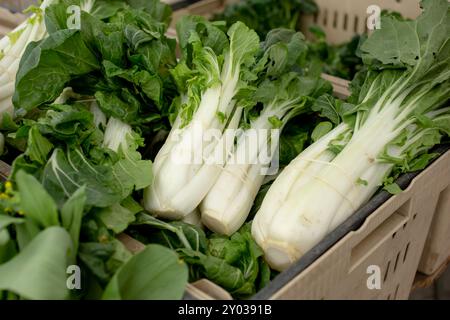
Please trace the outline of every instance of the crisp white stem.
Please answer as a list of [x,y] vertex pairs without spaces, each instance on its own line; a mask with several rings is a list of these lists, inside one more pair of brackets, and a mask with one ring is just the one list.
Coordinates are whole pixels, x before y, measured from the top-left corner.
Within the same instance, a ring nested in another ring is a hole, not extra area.
[[128,135],[132,133],[131,126],[115,118],[111,117],[108,122],[104,135],[103,145],[108,148],[118,153],[120,147],[126,144],[126,139]]
[[194,210],[194,211],[183,218],[182,221],[183,222],[199,227],[201,229],[205,228],[204,227],[201,221],[200,213],[198,210]]
[[12,82],[0,87],[0,100],[2,100],[12,96],[14,92],[14,89],[15,87],[13,82]]
[[[277,211],[288,198],[294,185],[311,169],[315,171],[333,159],[334,155],[328,150],[329,143],[348,131],[349,127],[345,124],[341,124],[304,151],[285,168],[274,182],[268,191],[264,199],[260,209],[256,215],[252,225],[252,234],[256,241],[263,249],[267,253],[272,245],[286,247],[281,243],[277,244],[277,240],[272,237],[270,226],[277,217]],[[312,177],[307,177],[304,181],[308,181]],[[273,255],[279,256],[275,251]],[[268,242],[273,239],[276,242]],[[278,260],[274,257],[273,261]]]
[[[188,146],[188,152],[197,150],[188,145],[186,141],[181,140],[181,142],[173,147],[170,153],[165,159],[165,164],[160,166],[158,171],[155,176],[154,181],[151,187],[145,190],[144,199],[146,209],[162,217],[170,219],[181,219],[197,208],[218,177],[223,166],[214,162],[212,164],[206,163],[201,164],[181,163],[176,162],[177,158],[170,154],[178,147]],[[226,142],[223,134],[219,141],[213,141],[206,147],[211,151],[205,157],[218,154],[220,149],[226,149],[225,154],[229,153],[232,144]],[[228,126],[229,129],[237,129],[241,116],[242,110],[238,109],[235,113]],[[167,177],[176,174],[176,179],[167,179]],[[200,138],[202,141],[204,131],[200,130]],[[199,150],[203,150],[203,146],[199,146]]]
[[[228,163],[220,175],[216,182],[202,202],[200,208],[203,223],[212,231],[223,234],[230,235],[237,231],[245,221],[249,213],[257,193],[260,188],[265,176],[262,172],[262,165],[259,158],[261,150],[268,143],[263,139],[259,139],[259,147],[253,148],[254,152],[248,155],[242,155],[243,152],[248,151],[249,145],[249,141],[247,138],[246,141],[242,140],[232,158],[233,163]],[[238,160],[244,160],[244,163],[239,163]],[[279,144],[275,140],[273,143]]]
[[96,101],[93,101],[90,106],[90,110],[91,112],[94,116],[94,122],[97,127],[101,126],[99,125],[105,126],[107,125],[107,121],[106,116],[102,111],[98,105]]
[[[216,181],[222,170],[224,164],[211,163],[213,164],[203,164],[201,167],[189,181],[170,201],[172,208],[184,215],[194,210],[199,205]],[[229,153],[231,145],[226,141],[225,134],[220,141],[219,141],[214,149],[214,153],[220,149],[226,148],[226,153]],[[236,112],[228,128],[232,129],[238,126],[241,116],[241,112]]]
[[[379,113],[371,113],[368,119],[360,129],[347,144],[342,152],[337,155],[332,161],[323,163],[319,170],[306,169],[310,176],[302,175],[282,203],[272,209],[271,219],[260,222],[259,211],[255,220],[255,237],[266,253],[266,258],[272,267],[281,270],[285,268],[319,242],[329,231],[330,226],[334,226],[344,220],[375,192],[382,179],[388,172],[393,165],[377,163],[377,159],[385,147],[397,134],[395,117],[405,96],[401,96],[395,100],[391,100],[391,105],[379,109]],[[369,186],[361,186],[356,182],[367,175],[375,175],[378,179],[372,179]],[[327,200],[321,202],[319,196]]]
[[0,100],[0,121],[3,113],[7,112],[12,116],[14,111],[13,106],[11,99],[12,98],[5,98],[7,99]]
[[[355,182],[353,189],[346,195],[350,202],[354,203],[362,200],[363,203],[367,202],[376,190],[378,190],[380,186],[379,180],[380,182],[392,168],[392,164],[385,164],[377,163],[372,166],[361,176],[361,180],[367,181],[367,185]],[[341,206],[340,206],[330,224],[328,228],[329,233],[346,220],[353,212],[353,208],[349,206],[347,202],[342,202]]]
[[[269,130],[272,126],[269,121],[269,117],[276,116],[281,120],[289,109],[289,104],[276,107],[268,105],[259,118],[251,123],[251,129],[242,135],[238,141],[238,145],[236,150],[216,182],[202,202],[200,208],[203,223],[211,230],[215,232],[227,235],[231,235],[239,229],[245,221],[250,211],[257,194],[264,180],[263,166],[261,162],[261,153],[268,150],[269,144],[268,137],[256,136],[264,132],[260,130]],[[279,131],[278,134],[271,135],[272,150],[278,147],[279,137]],[[256,145],[254,145],[254,138],[258,139]],[[257,135],[252,137],[252,134]]]

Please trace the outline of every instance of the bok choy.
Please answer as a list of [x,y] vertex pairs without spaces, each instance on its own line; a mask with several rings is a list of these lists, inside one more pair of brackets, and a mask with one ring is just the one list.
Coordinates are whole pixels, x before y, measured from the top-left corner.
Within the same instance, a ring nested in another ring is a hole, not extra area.
[[[320,78],[320,74],[308,75],[305,66],[305,58],[307,54],[307,46],[302,34],[286,29],[276,29],[269,33],[263,45],[264,54],[257,63],[262,70],[258,73],[258,78],[252,83],[255,88],[253,93],[238,101],[237,105],[255,104],[252,108],[247,105],[245,116],[247,122],[242,123],[241,127],[245,129],[238,141],[235,149],[216,182],[200,205],[202,222],[211,230],[220,234],[231,235],[237,231],[244,223],[267,173],[277,174],[278,168],[276,152],[279,146],[280,133],[291,118],[299,114],[307,112],[313,101],[312,97],[317,96],[331,90],[331,85]],[[261,111],[255,110],[261,106]]]
[[388,176],[402,172],[422,169],[434,157],[428,151],[450,133],[450,109],[448,105],[450,97],[450,16],[449,2],[445,0],[423,0],[423,14],[414,21],[401,21],[393,17],[383,17],[381,21],[382,28],[376,31],[361,47],[363,60],[368,70],[358,75],[353,83],[353,94],[350,103],[333,104],[329,96],[322,99],[316,108],[324,114],[340,113],[343,119],[342,123],[298,156],[277,179],[268,192],[253,222],[252,234],[265,253],[266,259],[272,267],[278,270],[285,269],[304,254],[353,213],[378,190]]
[[6,112],[12,115],[13,113],[12,96],[14,92],[16,75],[19,68],[20,60],[28,44],[34,41],[42,40],[46,33],[43,14],[44,15],[45,8],[54,2],[54,0],[45,0],[39,8],[32,8],[33,15],[20,25],[8,35],[0,39],[0,120],[2,114]]
[[[233,143],[226,143],[226,129],[237,129],[243,109],[236,105],[236,95],[248,86],[248,82],[254,75],[251,69],[255,62],[255,57],[259,50],[259,39],[256,33],[240,22],[235,23],[226,34],[217,26],[200,17],[186,17],[178,23],[177,28],[180,44],[183,51],[183,59],[172,72],[181,93],[175,106],[177,114],[170,135],[154,161],[154,180],[151,187],[147,189],[144,196],[145,209],[164,218],[181,219],[194,211],[201,202],[220,174],[223,165],[218,161],[207,161],[223,149],[226,155]],[[210,130],[220,133],[217,139],[204,139]]]

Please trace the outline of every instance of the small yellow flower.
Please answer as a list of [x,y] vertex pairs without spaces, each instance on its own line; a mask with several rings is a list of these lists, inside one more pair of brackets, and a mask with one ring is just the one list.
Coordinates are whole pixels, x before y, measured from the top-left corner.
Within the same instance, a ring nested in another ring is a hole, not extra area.
[[5,189],[8,191],[12,190],[13,185],[12,185],[11,181],[6,181],[5,184]]
[[9,199],[10,197],[8,194],[4,193],[0,193],[0,199]]
[[25,214],[26,213],[22,210],[20,210],[19,209],[18,214],[24,216]]

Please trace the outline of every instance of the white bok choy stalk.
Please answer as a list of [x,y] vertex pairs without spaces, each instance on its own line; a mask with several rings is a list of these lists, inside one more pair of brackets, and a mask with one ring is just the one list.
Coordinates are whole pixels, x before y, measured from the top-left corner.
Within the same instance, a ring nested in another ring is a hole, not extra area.
[[[182,94],[177,105],[178,114],[170,134],[165,144],[159,152],[154,163],[154,182],[144,193],[144,203],[147,210],[161,217],[171,219],[182,219],[195,210],[215,182],[223,167],[225,155],[229,153],[234,140],[227,138],[226,130],[237,129],[241,118],[242,110],[235,105],[236,95],[247,86],[247,78],[254,76],[250,68],[254,64],[256,55],[259,51],[259,38],[255,32],[239,22],[230,27],[227,34],[213,24],[202,18],[190,16],[183,19],[178,23],[177,28],[180,43],[183,50],[183,59],[173,71],[173,75]],[[207,137],[214,132],[214,138]]]
[[[144,145],[143,139],[139,134],[134,131],[130,125],[114,117],[110,117],[107,122],[104,134],[103,146],[117,153],[121,160],[115,165],[122,170],[117,170],[119,176],[120,176],[124,179],[132,179],[135,190],[140,190],[149,186],[152,181],[152,162],[149,160],[143,160],[141,155],[137,148]],[[104,119],[106,118],[95,102],[91,104],[91,111],[94,115],[94,122],[98,124],[103,123]]]
[[[448,105],[450,97],[450,13],[448,0],[426,0],[422,2],[423,13],[416,21],[400,21],[390,16],[382,19],[383,28],[374,32],[361,48],[364,62],[369,71],[361,73],[353,82],[353,94],[350,100],[355,106],[346,109],[343,123],[299,155],[277,179],[268,192],[253,222],[252,233],[257,243],[262,247],[267,261],[274,269],[281,270],[285,269],[307,252],[369,199],[386,182],[385,178],[405,172],[423,169],[435,156],[429,150],[441,141],[443,136],[450,135],[450,109]],[[324,114],[338,110],[337,106],[322,104],[321,108]],[[357,113],[356,117],[349,116],[353,110]],[[336,147],[337,141],[343,142],[340,147]],[[349,131],[353,135],[348,140]]]
[[[136,150],[143,145],[143,139],[138,133],[134,131],[131,125],[113,117],[107,117],[98,104],[95,98],[90,96],[83,96],[74,92],[71,87],[64,89],[60,96],[54,101],[54,105],[67,103],[69,99],[86,104],[93,116],[93,121],[96,127],[103,131],[103,147],[107,148],[115,152],[120,159],[116,164],[118,169],[115,174],[120,178],[131,180],[135,189],[139,190],[149,186],[152,180],[152,162],[149,160],[142,160],[142,155]],[[190,218],[194,221],[195,216]]]
[[314,76],[305,76],[303,66],[307,51],[307,46],[302,35],[286,29],[276,29],[269,33],[264,45],[264,54],[258,64],[262,69],[254,84],[256,88],[255,93],[238,102],[238,105],[258,103],[255,107],[261,105],[262,111],[257,111],[246,106],[248,122],[243,124],[245,129],[238,141],[236,148],[216,182],[200,205],[202,222],[212,231],[229,236],[236,232],[244,223],[247,218],[259,190],[267,173],[276,174],[278,170],[278,164],[272,162],[279,146],[279,140],[281,132],[288,121],[293,117],[309,109],[311,102],[311,95],[324,93],[322,89],[332,89],[330,85],[320,78],[320,73]]

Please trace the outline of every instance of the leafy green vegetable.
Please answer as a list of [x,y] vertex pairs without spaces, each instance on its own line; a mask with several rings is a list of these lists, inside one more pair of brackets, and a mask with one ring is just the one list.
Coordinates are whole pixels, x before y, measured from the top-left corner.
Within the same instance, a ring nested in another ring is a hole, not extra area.
[[134,256],[125,263],[116,273],[107,286],[103,295],[102,299],[112,300],[123,299],[127,300],[176,299],[181,299],[183,296],[188,277],[188,270],[184,262],[180,261],[175,252],[158,245],[149,245],[145,249]]
[[84,43],[78,30],[60,30],[51,34],[44,40],[38,43],[28,46],[21,61],[21,65],[17,74],[16,87],[15,93],[13,97],[13,102],[16,108],[22,108],[28,111],[44,103],[53,101],[57,98],[64,88],[66,83],[73,77],[79,76],[99,69],[100,66],[96,57],[88,48]]
[[[78,93],[97,97],[100,108],[108,115],[129,123],[143,123],[156,122],[163,126],[162,116],[167,114],[172,98],[173,87],[169,71],[176,63],[175,52],[175,41],[166,37],[167,20],[170,8],[157,1],[131,3],[139,10],[126,7],[115,7],[113,15],[103,14],[105,21],[100,20],[95,15],[96,10],[106,4],[100,3],[92,15],[84,11],[81,15],[81,30],[67,30],[66,22],[69,14],[66,9],[72,1],[64,1],[48,8],[46,22],[50,36],[26,49],[18,73],[16,89],[13,101],[16,107],[28,111],[54,101],[61,93],[65,87],[70,86]],[[38,90],[30,90],[31,85]],[[69,49],[76,47],[76,52]]]
[[253,239],[250,232],[250,224],[247,224],[230,238],[216,235],[213,235],[209,240],[207,252],[203,253],[197,251],[186,249],[180,249],[181,256],[185,259],[187,263],[199,269],[193,271],[199,272],[199,276],[204,276],[214,282],[226,289],[233,295],[237,297],[248,297],[255,293],[258,286],[257,280],[260,273],[260,263],[262,259],[263,252],[256,244]]
[[[261,282],[267,282],[267,266],[262,258],[262,252],[253,239],[250,232],[250,224],[246,225],[231,237],[222,236],[215,234],[206,237],[205,232],[194,226],[181,222],[164,222],[141,212],[133,225],[140,228],[139,234],[145,242],[158,243],[176,250],[190,267],[190,280],[193,281],[205,277],[221,286],[237,297],[247,297],[255,293]],[[151,227],[151,229],[145,228],[143,226]]]
[[[260,42],[256,33],[239,21],[229,28],[226,34],[219,27],[203,18],[187,16],[181,19],[177,26],[183,56],[180,62],[171,72],[180,93],[171,108],[172,132],[155,159],[154,181],[144,192],[144,206],[148,211],[158,213],[159,216],[172,219],[182,219],[195,210],[215,181],[221,170],[221,166],[211,165],[205,159],[213,157],[220,147],[216,140],[205,141],[203,134],[195,134],[200,124],[201,133],[210,129],[219,130],[220,136],[225,138],[226,130],[237,129],[243,109],[235,107],[235,102],[241,92],[249,89],[249,82],[254,78],[257,71],[252,69],[260,49]],[[180,166],[176,153],[184,148],[183,154],[195,154],[195,149],[202,144],[205,148],[199,164],[195,163]],[[184,139],[178,139],[179,136],[195,138],[191,143],[186,144]],[[185,30],[185,25],[191,29]],[[231,149],[231,143],[226,147]],[[214,52],[220,48],[221,52]]]
[[25,153],[31,160],[37,162],[42,165],[46,162],[48,154],[52,150],[53,146],[51,142],[46,139],[39,131],[38,127],[32,127],[29,132],[28,140],[27,145],[27,149]]
[[[262,45],[263,50],[253,69],[255,76],[249,83],[248,87],[241,91],[236,103],[237,108],[244,109],[241,124],[243,132],[230,156],[230,160],[209,191],[199,207],[203,223],[212,231],[229,236],[236,232],[244,223],[249,213],[258,191],[262,184],[264,176],[263,171],[277,160],[275,152],[271,153],[267,151],[278,147],[281,143],[282,148],[281,161],[290,162],[298,153],[292,156],[293,151],[302,151],[308,136],[294,136],[301,141],[293,141],[292,136],[286,136],[282,141],[280,135],[285,126],[295,117],[309,112],[315,98],[327,92],[331,92],[331,85],[309,69],[305,60],[308,48],[302,34],[291,30],[283,29],[275,29],[270,32]],[[259,142],[253,155],[243,161],[239,159],[248,149],[248,137],[255,133],[259,134],[264,130],[271,135]],[[286,146],[289,142],[293,148],[286,153]],[[297,131],[303,130],[298,128],[302,125],[298,122],[291,127],[298,126]],[[262,157],[268,158],[265,163],[261,162]],[[306,128],[303,133],[309,133]]]
[[69,233],[71,237],[74,248],[74,252],[78,252],[78,247],[83,214],[84,209],[86,201],[86,192],[84,187],[81,187],[65,202],[61,209],[61,224]]
[[83,153],[79,150],[69,150],[66,155],[62,149],[55,149],[45,168],[44,167],[42,182],[46,190],[56,199],[62,200],[70,197],[82,186],[86,186],[87,205],[94,205],[98,207],[107,207],[119,202],[127,196],[132,190],[133,186],[129,184],[129,181],[121,181],[114,175],[113,168],[109,166],[101,166],[90,163]]
[[73,249],[70,237],[66,230],[60,227],[50,227],[40,233],[17,255],[12,259],[7,262],[0,265],[0,290],[7,290],[19,295],[27,299],[63,299],[68,297],[68,291],[66,283],[67,277],[66,270],[69,259],[68,252]]
[[318,8],[316,4],[313,0],[304,0],[300,1],[296,0],[249,0],[245,1],[241,1],[226,7],[224,12],[215,16],[213,20],[224,20],[230,25],[238,21],[242,21],[251,28],[255,30],[261,38],[265,38],[268,33],[273,29],[280,28],[296,29],[299,23],[300,14],[313,14],[317,12]]
[[385,190],[391,194],[396,195],[402,192],[403,191],[396,183],[392,183],[384,186],[384,190]]
[[113,231],[117,234],[121,233],[123,231],[127,228],[129,224],[133,222],[135,219],[134,213],[118,204],[115,204],[110,207],[104,208],[98,213],[98,217],[105,225],[107,227]]
[[21,171],[19,171],[16,178],[20,194],[21,203],[24,213],[41,226],[44,227],[59,225],[57,208],[55,203],[51,197],[38,181],[36,178]]

